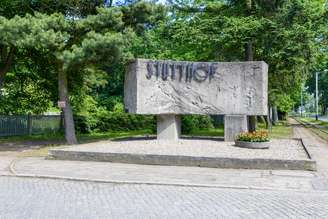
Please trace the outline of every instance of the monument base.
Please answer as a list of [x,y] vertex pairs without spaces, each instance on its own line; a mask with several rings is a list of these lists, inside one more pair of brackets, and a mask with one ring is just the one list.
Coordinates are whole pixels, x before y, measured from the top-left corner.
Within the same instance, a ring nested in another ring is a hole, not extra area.
[[165,114],[161,115],[157,115],[157,140],[178,140],[181,134],[181,123],[180,116],[171,114]]
[[316,163],[308,155],[300,141],[296,139],[273,139],[270,143],[269,149],[261,150],[253,150],[245,148],[235,147],[233,142],[223,142],[216,139],[200,139],[186,138],[175,141],[160,141],[152,139],[142,138],[138,139],[118,139],[111,141],[104,141],[56,148],[50,149],[48,159],[71,160],[89,161],[137,164],[180,166],[209,167],[214,168],[258,169],[284,169],[307,170],[316,170]]
[[239,133],[247,131],[247,116],[245,115],[225,115],[224,118],[224,137],[225,141],[229,141],[230,142],[234,141],[236,137]]

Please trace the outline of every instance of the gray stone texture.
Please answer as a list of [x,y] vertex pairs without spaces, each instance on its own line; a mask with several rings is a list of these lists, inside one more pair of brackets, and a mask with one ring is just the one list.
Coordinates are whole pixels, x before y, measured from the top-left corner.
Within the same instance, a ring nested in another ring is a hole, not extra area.
[[139,114],[225,114],[248,115],[267,115],[267,106],[268,66],[264,61],[252,62],[191,62],[155,61],[143,59],[138,59],[129,65],[125,80],[124,100],[127,112]]
[[269,148],[271,143],[270,141],[264,142],[252,142],[240,141],[236,141],[235,144],[235,146],[244,148],[255,149],[267,149]]
[[180,138],[181,132],[181,123],[180,116],[176,115],[167,115],[163,114],[157,116],[157,139],[160,140],[177,140]]
[[49,151],[50,158],[56,159],[67,160],[96,161],[157,165],[186,166],[193,166],[217,168],[233,168],[256,169],[283,169],[306,170],[316,170],[316,165],[315,161],[309,159],[300,142],[296,140],[274,140],[271,142],[270,149],[264,150],[252,150],[244,148],[234,147],[232,142],[222,142],[214,140],[186,140],[172,141],[142,140],[119,141],[105,142],[93,144],[93,143],[82,145],[53,149]]
[[239,133],[247,131],[247,116],[243,115],[225,115],[224,118],[224,137],[225,141],[228,141],[233,142]]

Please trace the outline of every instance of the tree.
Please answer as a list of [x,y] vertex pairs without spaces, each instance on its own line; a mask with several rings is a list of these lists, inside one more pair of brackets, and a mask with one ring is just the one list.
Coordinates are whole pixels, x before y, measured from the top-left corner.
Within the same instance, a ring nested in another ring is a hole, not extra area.
[[65,41],[65,34],[58,31],[65,23],[65,20],[63,16],[58,14],[48,15],[37,14],[36,16],[28,15],[24,17],[15,16],[14,18],[8,19],[0,16],[0,89],[1,91],[5,76],[12,66],[15,58],[18,53],[23,52],[27,49],[38,48],[47,48],[51,50],[53,47],[62,46],[61,42]]
[[[68,83],[69,79],[68,74],[79,77],[78,73],[82,72],[83,68],[89,65],[96,65],[102,62],[113,62],[117,60],[121,53],[120,47],[123,46],[122,35],[116,32],[120,31],[122,24],[121,19],[122,15],[120,11],[113,9],[99,9],[98,14],[96,15],[91,15],[84,19],[79,20],[70,25],[70,28],[67,33],[69,37],[65,41],[63,47],[57,47],[54,53],[50,55],[57,67],[58,75],[59,101],[63,101],[67,104],[63,109],[65,121],[65,135],[66,139],[69,144],[74,144],[77,142],[75,134],[73,115],[69,99]],[[66,31],[65,28],[61,31]]]
[[[4,35],[8,32],[9,36],[4,36],[11,38],[0,42],[0,90],[1,90],[6,73],[10,70],[14,63],[14,60],[17,59],[18,54],[22,49],[33,48],[34,44],[24,43],[24,41],[31,40],[32,36],[43,28],[46,31],[51,31],[51,26],[41,28],[36,22],[42,15],[38,13],[39,18],[33,19],[32,15],[36,12],[40,12],[46,14],[61,13],[67,16],[78,17],[83,17],[87,15],[96,13],[96,7],[102,5],[102,0],[93,1],[89,0],[78,1],[48,0],[24,1],[16,0],[4,0],[0,2],[0,29]],[[27,14],[31,14],[22,19],[16,16],[24,16]],[[20,25],[16,22],[25,22],[25,26]],[[26,30],[27,26],[33,27],[33,30]],[[2,17],[11,18],[9,21]],[[20,41],[17,44],[16,40]]]
[[174,1],[172,14],[174,21],[161,25],[155,38],[165,35],[164,42],[160,42],[161,54],[167,57],[175,59],[230,61],[236,61],[248,59],[263,60],[269,64],[269,105],[276,110],[276,104],[284,103],[287,99],[291,104],[296,102],[300,92],[301,85],[306,79],[309,74],[308,70],[316,61],[320,45],[317,40],[321,35],[327,21],[324,1],[319,0],[315,1],[288,0],[274,1],[255,0],[251,1],[188,1]]
[[11,18],[17,15],[22,17],[28,14],[32,15],[37,12],[50,15],[54,13],[60,13],[66,16],[79,17],[85,17],[91,14],[96,14],[96,8],[102,6],[105,0],[76,0],[72,1],[62,0],[0,0],[0,16],[5,16],[3,17]]
[[[77,73],[86,65],[95,65],[99,62],[109,61],[110,62],[115,61],[120,54],[120,45],[122,45],[122,35],[115,33],[120,30],[122,23],[121,19],[122,15],[120,11],[111,9],[99,9],[98,15],[91,15],[84,19],[75,20],[69,20],[62,15],[58,14],[54,14],[49,16],[37,13],[34,16],[28,15],[21,17],[16,16],[11,19],[1,18],[0,22],[1,34],[3,48],[32,48],[44,51],[47,55],[50,63],[56,67],[58,75],[58,91],[60,101],[65,101],[66,105],[63,109],[65,121],[65,136],[68,143],[73,144],[77,142],[75,135],[73,115],[69,99],[69,85],[68,74],[72,72]],[[2,79],[7,71],[2,71]]]

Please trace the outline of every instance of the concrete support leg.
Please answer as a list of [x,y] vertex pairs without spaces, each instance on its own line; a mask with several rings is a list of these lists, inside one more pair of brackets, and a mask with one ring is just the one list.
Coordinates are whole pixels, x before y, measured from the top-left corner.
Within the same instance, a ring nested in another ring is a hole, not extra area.
[[170,114],[166,115],[158,115],[157,118],[157,139],[160,140],[178,140],[180,136],[181,132],[181,122],[180,117],[179,115],[175,115]]
[[224,137],[225,141],[234,141],[236,137],[240,132],[244,132],[247,131],[247,116],[245,115],[225,115],[224,118]]

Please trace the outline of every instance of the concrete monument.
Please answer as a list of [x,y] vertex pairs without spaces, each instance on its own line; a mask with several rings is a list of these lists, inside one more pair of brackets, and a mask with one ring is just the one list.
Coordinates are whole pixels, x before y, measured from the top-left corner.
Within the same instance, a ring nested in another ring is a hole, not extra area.
[[242,62],[192,62],[178,61],[137,59],[129,65],[125,78],[124,99],[126,111],[130,113],[158,115],[157,131],[158,139],[174,140],[179,138],[180,132],[180,120],[179,115],[186,114],[192,114],[209,115],[221,114],[225,115],[225,140],[232,141],[239,132],[247,130],[247,126],[246,115],[267,115],[267,97],[268,77],[267,75],[268,67],[266,63],[262,61]]

